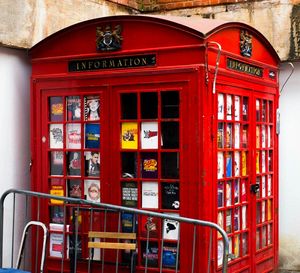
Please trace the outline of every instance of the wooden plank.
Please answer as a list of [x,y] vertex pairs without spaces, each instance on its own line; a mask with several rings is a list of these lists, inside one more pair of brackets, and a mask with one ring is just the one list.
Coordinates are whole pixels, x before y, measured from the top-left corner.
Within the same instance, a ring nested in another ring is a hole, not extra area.
[[122,239],[135,240],[136,238],[136,233],[129,233],[111,232],[101,232],[91,231],[88,233],[88,237],[91,238],[103,238],[118,239]]
[[88,242],[88,248],[93,248],[110,249],[114,249],[131,250],[135,250],[136,248],[136,244],[134,243],[121,243],[103,242]]

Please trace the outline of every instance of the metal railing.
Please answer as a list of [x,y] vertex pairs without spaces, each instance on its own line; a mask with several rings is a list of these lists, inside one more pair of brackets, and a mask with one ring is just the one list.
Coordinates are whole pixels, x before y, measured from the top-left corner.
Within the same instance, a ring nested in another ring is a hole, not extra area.
[[[138,233],[137,226],[139,217],[145,217],[159,219],[163,225],[169,222],[172,231],[172,224],[178,223],[178,236],[175,244],[177,249],[172,248],[176,253],[176,259],[170,268],[175,272],[179,272],[179,263],[181,268],[180,272],[185,272],[179,262],[179,255],[187,255],[190,262],[188,272],[192,273],[211,272],[211,265],[216,262],[213,253],[215,249],[212,244],[217,244],[214,235],[218,231],[218,237],[223,241],[223,252],[221,265],[216,267],[215,271],[226,273],[227,271],[229,251],[229,242],[226,232],[216,224],[211,222],[188,218],[165,213],[158,213],[149,211],[103,203],[96,203],[82,199],[63,197],[30,191],[12,189],[7,191],[2,195],[0,203],[0,267],[3,267],[3,255],[10,247],[11,255],[11,267],[13,267],[16,241],[15,235],[17,228],[16,221],[20,219],[20,210],[24,212],[23,227],[30,220],[42,221],[45,217],[45,209],[48,213],[48,204],[54,200],[58,201],[63,210],[63,216],[62,229],[59,231],[63,238],[60,258],[60,272],[81,272],[83,262],[86,269],[82,272],[90,272],[94,261],[93,253],[89,252],[85,257],[81,257],[82,245],[80,236],[87,234],[87,230],[99,229],[99,222],[101,222],[101,231],[110,231],[113,222],[115,231],[122,232],[122,217],[124,213],[132,216],[132,222],[131,231]],[[153,261],[149,252],[149,248],[151,248],[150,229],[147,228],[147,233],[144,237],[143,241],[146,251],[142,256],[143,263],[141,265],[141,258],[137,266],[140,272],[149,272]],[[104,272],[104,266],[115,266],[114,272],[118,272],[119,266],[123,266],[119,253],[115,254],[115,261],[112,261],[111,252],[107,251],[107,256],[102,249],[100,260],[96,261],[98,269],[101,268],[100,272]],[[186,235],[193,239],[190,250],[185,249],[180,252],[181,241],[187,238],[181,238],[181,230],[188,230]],[[32,272],[37,272],[40,265],[36,257],[35,261],[31,260],[23,265],[24,268],[30,266]],[[164,269],[163,260],[163,251],[160,251],[160,258],[155,252],[158,271],[162,273]],[[196,264],[204,258],[200,255],[205,255],[207,258],[206,270],[198,269]],[[201,236],[205,236],[205,246],[208,250],[199,249],[199,241]],[[12,237],[8,238],[5,229],[8,217],[10,220],[11,229],[8,233]],[[39,241],[36,234],[31,237],[35,238],[35,256],[37,257]],[[168,246],[169,241],[164,239],[161,235],[160,243],[162,249]],[[85,232],[81,226],[82,221],[81,216],[87,224]],[[28,246],[31,251],[33,251],[34,246],[32,244]],[[68,252],[64,251],[68,243]],[[9,202],[7,199],[8,196],[12,197]],[[4,238],[10,243],[5,244]],[[69,218],[67,219],[67,211],[69,211]],[[47,272],[47,260],[45,271]],[[51,254],[47,253],[48,259]],[[68,236],[70,240],[65,240]],[[49,227],[50,231],[51,237],[51,227]],[[70,241],[73,242],[71,247]]]

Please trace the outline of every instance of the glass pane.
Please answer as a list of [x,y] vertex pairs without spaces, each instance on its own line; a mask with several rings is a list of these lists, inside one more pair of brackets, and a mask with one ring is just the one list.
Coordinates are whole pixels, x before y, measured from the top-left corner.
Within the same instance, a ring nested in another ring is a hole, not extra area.
[[137,177],[137,158],[136,153],[124,152],[121,154],[122,158],[122,172],[121,176],[124,178],[133,178]]
[[141,249],[142,265],[145,266],[147,265],[147,267],[158,267],[158,256],[159,258],[158,244],[155,242],[149,242],[148,245],[148,250],[147,247],[147,243],[146,241],[142,241],[141,244]]
[[238,258],[240,255],[240,235],[236,235],[234,238],[234,254],[235,258]]
[[240,152],[234,152],[234,176],[240,176]]
[[241,124],[238,123],[234,124],[234,148],[236,148],[236,149],[240,148],[240,125]]
[[231,206],[232,204],[232,184],[231,182],[233,181],[228,181],[226,184],[226,206]]
[[236,121],[239,121],[240,119],[240,98],[239,96],[235,96],[234,99],[234,116]]
[[248,174],[247,157],[247,153],[244,151],[242,151],[242,161],[241,159],[242,163],[242,176],[246,176]]
[[224,148],[224,123],[218,123],[218,127],[217,140],[217,144],[218,148]]
[[162,183],[161,186],[162,206],[163,209],[170,209],[177,210],[180,208],[179,189],[179,183]]
[[84,180],[84,196],[86,200],[96,202],[100,202],[101,200],[101,194],[100,181],[98,180]]
[[226,119],[228,120],[232,120],[233,104],[232,97],[231,95],[227,95],[226,98]]
[[172,92],[162,92],[161,95],[161,100],[162,108],[161,110],[162,114],[162,118],[179,118],[179,92],[175,91],[170,91]]
[[[178,261],[176,266],[177,254],[178,249],[177,248],[177,244],[166,243],[163,245],[162,254],[162,267],[167,268],[171,268],[176,269],[176,267],[179,269],[179,260]],[[179,258],[178,256],[178,260]]]
[[82,193],[81,180],[75,179],[71,179],[67,181],[67,187],[68,197],[77,198],[82,198]]
[[87,151],[89,152],[84,152],[85,162],[85,175],[88,176],[94,176],[99,177],[100,173],[100,156],[99,152],[91,152]]
[[247,233],[243,233],[242,236],[242,255],[245,256],[248,252],[248,235]]
[[257,99],[256,102],[256,121],[260,121],[261,119],[260,104],[260,100]]
[[135,93],[123,93],[125,94],[121,94],[121,118],[124,119],[137,119],[137,94]]
[[269,117],[268,121],[271,123],[275,122],[273,120],[273,103],[271,100],[269,103]]
[[233,163],[232,165],[233,157],[232,159],[233,155],[232,155],[233,153],[232,152],[228,152],[225,154],[226,166],[226,176],[227,178],[232,177],[232,169]]
[[226,127],[226,140],[225,138],[226,144],[226,148],[232,148],[232,135],[233,137],[232,130],[232,124],[230,124],[228,123]]
[[85,148],[99,148],[100,146],[100,126],[101,125],[92,123],[89,123],[85,124]]
[[53,151],[51,152],[50,153],[50,175],[63,175],[63,170],[64,156],[62,151]]
[[232,210],[226,210],[226,231],[227,233],[231,233],[232,231]]
[[161,144],[162,148],[167,149],[178,149],[179,147],[179,126],[178,122],[162,122],[161,125],[162,142]]
[[219,120],[223,120],[224,118],[224,95],[222,94],[218,94],[218,118]]
[[100,100],[99,96],[88,96],[84,98],[85,121],[91,121],[100,120]]
[[256,207],[256,222],[257,224],[261,223],[261,203],[259,202],[257,202]]
[[247,97],[243,97],[243,104],[242,109],[243,121],[248,121],[248,109],[249,111],[248,104],[248,99]]
[[157,178],[158,176],[158,157],[157,153],[142,153],[141,156],[141,177],[144,178]]
[[[65,196],[65,192],[64,187],[65,183],[64,179],[56,178],[51,178],[50,181],[50,194],[58,196]],[[63,201],[54,199],[51,199],[50,202],[52,204],[59,205],[63,204]],[[64,220],[62,219],[55,219],[59,221]],[[53,214],[51,217],[55,217]],[[61,216],[63,217],[63,213]]]
[[138,188],[136,183],[134,182],[122,182],[121,186],[122,188],[122,206],[135,207],[137,207],[138,201]]
[[145,93],[141,93],[141,118],[144,119],[157,119],[158,115],[158,96],[157,92],[149,92]]
[[247,208],[246,206],[242,206],[242,230],[246,229],[248,225],[247,224]]
[[219,181],[218,186],[218,207],[223,207],[224,205],[224,190],[223,183],[220,183]]
[[49,136],[50,142],[49,140],[50,148],[63,148],[63,124],[50,124],[49,131]]
[[161,174],[162,178],[175,178],[173,179],[179,178],[179,154],[177,153],[162,153],[161,156],[161,169],[162,167]]
[[81,152],[68,152],[67,155],[67,171],[68,175],[75,176],[80,176],[81,174]]
[[149,208],[156,209],[158,208],[159,200],[158,187],[158,183],[156,182],[142,182],[142,208]]
[[236,204],[240,203],[240,179],[235,179],[234,182],[234,203]]
[[63,116],[64,118],[63,111],[63,97],[50,97],[49,100],[50,117],[49,118],[50,121],[59,122],[63,121]]
[[242,134],[242,146],[243,148],[247,148],[248,146],[248,125],[243,125]]
[[121,125],[121,143],[122,149],[137,149],[138,147],[138,126],[137,122],[123,122]]
[[67,120],[69,121],[80,120],[81,118],[81,100],[79,96],[68,96],[67,99]]
[[234,231],[239,231],[240,229],[240,208],[238,207],[237,206],[234,210]]
[[218,164],[217,174],[217,178],[220,179],[222,179],[224,176],[224,156],[223,152],[218,152],[218,157],[217,161],[218,160],[217,164]]
[[267,118],[266,120],[267,110],[267,104],[266,100],[263,100],[262,103],[262,110],[261,108],[262,112],[262,117],[261,115],[262,122],[266,122]]
[[81,124],[75,123],[73,124],[67,124],[67,132],[66,143],[67,143],[66,147],[70,149],[80,149],[81,147]]
[[158,147],[158,123],[156,122],[142,122],[141,125],[141,137],[140,135],[141,143],[141,148],[144,149],[157,149]]

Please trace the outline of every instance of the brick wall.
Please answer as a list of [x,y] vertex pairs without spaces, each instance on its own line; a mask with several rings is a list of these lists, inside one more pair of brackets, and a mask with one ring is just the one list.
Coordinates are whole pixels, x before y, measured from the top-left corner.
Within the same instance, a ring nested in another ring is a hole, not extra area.
[[[111,2],[119,4],[133,8],[141,12],[163,11],[180,9],[187,8],[192,8],[208,6],[234,3],[238,3],[253,2],[253,0],[197,0],[185,0],[187,1],[179,0],[108,0]],[[299,0],[294,0],[297,1]]]

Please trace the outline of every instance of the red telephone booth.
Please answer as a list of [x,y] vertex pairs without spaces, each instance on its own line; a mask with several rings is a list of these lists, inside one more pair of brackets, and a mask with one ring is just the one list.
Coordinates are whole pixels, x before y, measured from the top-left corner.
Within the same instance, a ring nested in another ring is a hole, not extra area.
[[[275,272],[278,262],[278,139],[277,135],[278,79],[279,58],[269,42],[256,30],[246,24],[193,18],[136,16],[113,16],[80,23],[53,34],[29,50],[32,58],[32,106],[31,110],[32,142],[32,190],[71,197],[92,198],[87,192],[92,183],[100,190],[98,201],[216,222],[229,234],[231,256],[228,272]],[[221,241],[215,234],[214,261],[209,266],[212,273],[220,270]],[[59,215],[59,204],[49,203],[49,211],[44,216],[46,222],[55,222],[53,211]],[[208,266],[200,264],[195,272],[206,272]],[[48,263],[55,273],[53,258],[49,252]],[[158,245],[162,234],[158,234],[151,242]],[[184,264],[184,249],[180,249],[180,262]],[[156,266],[148,268],[148,272],[158,272]],[[172,198],[166,194],[170,188],[174,189]],[[144,267],[138,263],[137,270],[142,273]],[[189,272],[188,268],[181,266],[180,272]],[[164,272],[176,272],[168,267]]]

